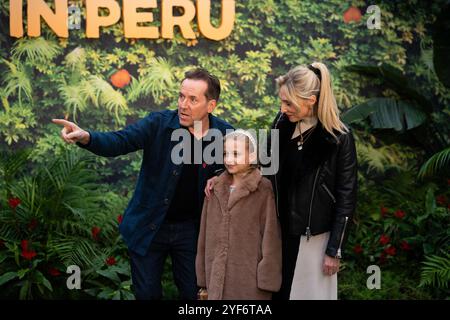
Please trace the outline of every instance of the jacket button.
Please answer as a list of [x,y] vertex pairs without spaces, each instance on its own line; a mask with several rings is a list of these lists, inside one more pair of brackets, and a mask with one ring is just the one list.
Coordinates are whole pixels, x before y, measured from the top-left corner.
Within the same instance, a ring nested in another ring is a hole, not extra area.
[[173,175],[176,176],[178,175],[178,171],[177,170],[173,170]]
[[156,225],[153,223],[149,225],[149,226],[151,230],[155,230],[156,229]]
[[164,202],[167,206],[169,204],[169,200],[170,199],[166,198],[165,197]]

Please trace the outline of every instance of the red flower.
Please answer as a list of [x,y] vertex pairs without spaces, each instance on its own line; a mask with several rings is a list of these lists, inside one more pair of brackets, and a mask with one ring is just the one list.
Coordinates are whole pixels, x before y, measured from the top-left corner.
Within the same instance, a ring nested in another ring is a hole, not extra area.
[[405,251],[407,251],[411,250],[411,247],[407,241],[404,240],[400,242],[400,248]]
[[26,250],[26,251],[23,250],[21,254],[23,258],[24,257],[27,260],[31,260],[36,256],[36,252],[32,250],[30,251]]
[[22,251],[27,251],[28,249],[28,240],[23,240],[22,239],[21,244]]
[[436,201],[439,205],[443,205],[447,204],[447,199],[444,195],[440,195],[436,197]]
[[359,245],[355,245],[355,248],[354,246],[353,251],[357,254],[359,254],[363,252],[363,250],[362,246],[358,244]]
[[112,266],[116,264],[116,260],[115,257],[111,257],[113,256],[109,257],[108,257],[105,262],[106,262],[107,265]]
[[345,23],[349,23],[352,21],[360,22],[362,15],[360,9],[356,7],[351,7],[344,12],[343,17]]
[[61,272],[57,269],[53,267],[52,267],[48,269],[48,273],[52,276],[56,276],[54,277],[61,275]]
[[390,247],[384,249],[384,251],[387,255],[394,256],[395,256],[396,252],[396,248],[394,246],[390,246]]
[[383,205],[380,209],[381,216],[384,217],[388,214],[388,208],[385,208]]
[[29,241],[27,240],[22,240],[21,243],[22,253],[21,251],[21,256],[28,260],[32,260],[36,255],[36,252],[33,250],[29,250]]
[[102,229],[96,226],[95,226],[91,229],[92,237],[96,240],[98,240],[98,237],[101,230]]
[[30,231],[33,230],[37,227],[38,222],[37,220],[33,218],[28,225],[28,228]]
[[384,252],[383,252],[380,254],[379,261],[380,264],[384,264],[386,261],[386,256]]
[[447,179],[448,186],[450,186],[450,179]]
[[396,218],[403,219],[405,217],[406,213],[402,210],[396,210],[394,214]]
[[382,235],[381,236],[379,241],[381,245],[385,245],[389,243],[390,241],[390,240],[389,236],[388,236],[384,234]]
[[118,88],[122,88],[126,86],[130,83],[131,79],[131,77],[128,71],[124,69],[121,69],[113,74],[110,79],[113,85]]
[[21,200],[18,198],[11,198],[9,199],[8,200],[9,205],[12,209],[16,209],[17,206],[21,204]]
[[123,215],[118,215],[117,220],[119,225],[120,224],[121,224],[123,220]]

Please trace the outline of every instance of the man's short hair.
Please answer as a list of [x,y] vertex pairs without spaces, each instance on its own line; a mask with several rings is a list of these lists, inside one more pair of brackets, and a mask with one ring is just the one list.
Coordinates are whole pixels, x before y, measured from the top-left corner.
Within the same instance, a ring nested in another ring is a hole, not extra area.
[[221,90],[220,83],[219,79],[215,76],[211,74],[206,70],[202,68],[196,68],[198,69],[191,70],[186,72],[183,81],[186,79],[199,80],[204,80],[207,84],[207,89],[205,95],[208,100],[215,100],[218,102],[220,95]]

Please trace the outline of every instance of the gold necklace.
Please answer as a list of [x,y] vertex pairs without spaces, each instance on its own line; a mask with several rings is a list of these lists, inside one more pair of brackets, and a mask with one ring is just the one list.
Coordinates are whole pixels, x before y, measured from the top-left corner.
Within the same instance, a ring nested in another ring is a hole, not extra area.
[[317,125],[315,125],[311,127],[309,132],[304,137],[302,132],[301,129],[301,119],[298,123],[299,130],[300,134],[300,141],[297,142],[298,150],[302,150],[303,149],[303,145],[311,135],[314,130],[316,126]]

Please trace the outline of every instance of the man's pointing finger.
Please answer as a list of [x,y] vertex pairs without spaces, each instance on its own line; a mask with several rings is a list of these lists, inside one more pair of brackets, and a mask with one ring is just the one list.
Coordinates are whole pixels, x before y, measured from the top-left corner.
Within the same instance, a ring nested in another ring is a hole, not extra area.
[[52,122],[56,124],[70,127],[73,125],[72,123],[66,120],[62,119],[52,119]]

